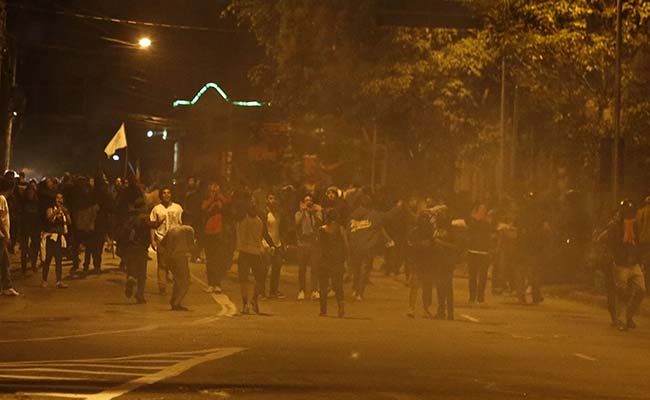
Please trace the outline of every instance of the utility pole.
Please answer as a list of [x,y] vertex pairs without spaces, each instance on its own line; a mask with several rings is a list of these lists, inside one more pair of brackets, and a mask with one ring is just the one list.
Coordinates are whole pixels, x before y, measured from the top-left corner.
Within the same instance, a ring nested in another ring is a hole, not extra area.
[[497,179],[499,200],[503,200],[504,196],[505,178],[505,163],[506,129],[505,124],[506,90],[506,63],[505,56],[502,56],[501,69],[501,88],[500,111],[500,143],[499,166]]
[[614,204],[618,203],[619,189],[619,162],[620,156],[619,151],[621,132],[621,62],[622,40],[622,6],[623,0],[617,0],[616,7],[616,44],[615,67],[615,89],[614,118],[613,163],[612,171],[613,175],[612,180],[612,192]]

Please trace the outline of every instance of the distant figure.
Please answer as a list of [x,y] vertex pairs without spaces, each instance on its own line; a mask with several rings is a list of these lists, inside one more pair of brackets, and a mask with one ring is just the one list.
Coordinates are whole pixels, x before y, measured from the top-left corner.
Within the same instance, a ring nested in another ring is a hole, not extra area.
[[63,250],[68,248],[68,243],[67,236],[72,222],[68,211],[64,203],[64,195],[59,191],[56,195],[54,205],[48,208],[46,212],[46,231],[44,237],[46,243],[45,248],[46,257],[43,266],[41,287],[47,287],[47,281],[51,262],[54,257],[55,261],[56,287],[61,289],[69,287],[62,280],[62,264]]

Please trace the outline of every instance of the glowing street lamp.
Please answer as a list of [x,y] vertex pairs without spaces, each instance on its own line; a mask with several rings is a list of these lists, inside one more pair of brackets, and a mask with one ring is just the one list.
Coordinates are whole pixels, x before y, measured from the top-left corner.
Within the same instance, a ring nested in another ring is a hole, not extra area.
[[140,47],[141,48],[145,49],[150,47],[152,43],[150,39],[148,37],[144,37],[140,39],[139,39],[138,43]]

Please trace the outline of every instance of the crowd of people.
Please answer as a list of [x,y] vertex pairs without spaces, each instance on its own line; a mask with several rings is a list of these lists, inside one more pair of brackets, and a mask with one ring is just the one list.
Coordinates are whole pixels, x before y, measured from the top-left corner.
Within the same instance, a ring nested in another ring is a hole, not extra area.
[[[418,299],[425,318],[454,320],[454,271],[461,265],[466,265],[470,303],[485,303],[489,269],[493,294],[514,295],[519,303],[527,303],[529,291],[532,303],[543,303],[542,287],[549,264],[557,224],[546,205],[531,192],[513,207],[496,206],[486,199],[464,209],[449,206],[442,198],[411,196],[352,185],[326,188],[284,186],[254,190],[243,185],[225,190],[216,180],[205,185],[194,175],[180,185],[146,189],[132,176],[109,183],[104,175],[93,177],[66,174],[60,179],[48,178],[26,181],[24,175],[8,171],[0,182],[1,290],[6,297],[19,295],[11,280],[9,255],[20,245],[20,271],[27,276],[41,269],[41,287],[48,287],[50,263],[55,263],[55,287],[62,289],[69,287],[63,276],[63,257],[72,261],[69,276],[82,278],[91,273],[101,273],[104,248],[115,246],[126,276],[125,295],[144,304],[149,248],[156,252],[158,293],[166,297],[168,284],[174,283],[169,299],[172,311],[188,310],[182,303],[190,285],[189,262],[205,263],[208,293],[220,294],[226,273],[236,263],[242,313],[260,313],[260,298],[285,299],[280,287],[283,264],[298,264],[297,301],[318,300],[321,315],[327,315],[328,298],[335,299],[339,318],[345,316],[345,288],[349,283],[352,300],[363,301],[372,271],[377,264],[388,275],[402,273],[409,288],[407,316],[415,319]],[[611,262],[605,263],[610,291],[610,309],[613,325],[624,331],[635,327],[633,319],[646,292],[642,267],[647,263],[650,245],[650,198],[647,205],[638,211],[630,201],[624,201],[615,217],[594,238],[608,244]],[[436,310],[432,310],[434,286],[437,294]]]

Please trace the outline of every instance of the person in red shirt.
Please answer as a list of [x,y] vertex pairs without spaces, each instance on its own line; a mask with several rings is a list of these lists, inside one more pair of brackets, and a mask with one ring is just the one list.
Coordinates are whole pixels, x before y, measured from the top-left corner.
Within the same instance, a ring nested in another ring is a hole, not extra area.
[[218,183],[214,182],[209,185],[209,192],[208,196],[202,203],[201,207],[205,217],[204,235],[204,239],[206,259],[206,268],[208,280],[208,287],[206,291],[210,293],[222,293],[221,280],[228,265],[226,264],[231,261],[231,256],[229,256],[228,245],[224,236],[223,227],[223,217],[222,213],[224,206],[231,201],[221,193],[221,189]]

